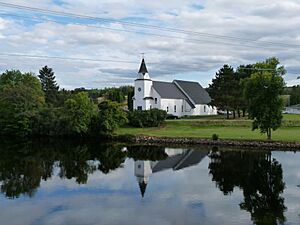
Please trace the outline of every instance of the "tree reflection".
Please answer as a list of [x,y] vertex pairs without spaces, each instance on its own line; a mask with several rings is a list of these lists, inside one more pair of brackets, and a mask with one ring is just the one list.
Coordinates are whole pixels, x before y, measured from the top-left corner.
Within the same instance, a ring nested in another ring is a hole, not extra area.
[[104,144],[100,142],[80,142],[68,141],[49,140],[45,141],[15,143],[0,142],[0,188],[7,198],[16,198],[21,195],[25,195],[32,197],[40,185],[41,179],[46,180],[52,177],[54,169],[58,172],[58,176],[62,179],[74,179],[79,184],[86,184],[90,175],[96,171],[100,171],[105,175],[116,169],[121,167],[125,161],[126,157],[131,157],[135,159],[142,158],[146,160],[159,160],[164,159],[167,155],[163,152],[163,148],[149,147],[144,148],[138,147],[129,148],[129,151],[124,151],[123,146],[115,144]]
[[226,195],[234,191],[234,187],[238,187],[243,190],[244,200],[240,205],[240,208],[251,213],[251,218],[254,224],[283,224],[285,221],[284,212],[286,208],[284,204],[284,199],[281,195],[285,187],[282,174],[282,167],[275,158],[271,159],[271,153],[265,152],[252,152],[234,151],[230,152],[214,151],[210,155],[211,161],[209,165],[209,169],[213,179],[221,191]]
[[98,160],[100,161],[100,166],[99,164],[98,168],[102,173],[107,174],[111,171],[112,171],[122,166],[122,165],[125,161],[126,157],[126,152],[123,152],[121,147],[117,145],[103,145],[101,151],[99,151],[97,155],[96,154]]
[[87,146],[77,146],[75,147],[70,149],[70,148],[63,152],[64,153],[59,154],[59,163],[60,171],[59,175],[61,178],[65,178],[70,179],[75,178],[77,183],[80,184],[84,184],[87,182],[88,178],[88,174],[89,174],[93,173],[96,169],[95,165],[89,163],[89,159],[91,159],[91,156],[89,151],[88,150]]
[[156,161],[165,160],[168,156],[165,151],[165,147],[157,146],[130,146],[126,149],[128,149],[128,156],[129,158],[133,158],[135,161],[138,160],[143,160]]
[[32,197],[40,185],[41,179],[46,180],[52,177],[54,168],[57,168],[59,177],[63,179],[75,179],[78,184],[84,184],[88,181],[88,176],[94,172],[99,170],[106,174],[119,167],[125,161],[126,155],[120,146],[103,145],[100,143],[77,143],[65,141],[61,142],[56,141],[54,142],[28,142],[15,144],[13,143],[0,143],[0,173],[1,191],[9,198],[16,198],[21,195],[25,195]]

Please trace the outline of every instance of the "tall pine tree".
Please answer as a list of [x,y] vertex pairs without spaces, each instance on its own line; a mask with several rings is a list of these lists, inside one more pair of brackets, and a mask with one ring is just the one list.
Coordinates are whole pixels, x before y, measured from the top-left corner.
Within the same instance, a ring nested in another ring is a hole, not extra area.
[[58,93],[59,87],[55,80],[55,76],[53,70],[47,66],[44,66],[39,72],[39,76],[38,76],[40,80],[42,85],[42,89],[43,89],[45,93],[45,97],[46,103],[55,105],[58,99]]
[[227,65],[224,65],[216,74],[215,79],[212,80],[212,84],[209,85],[208,91],[212,99],[211,104],[212,105],[218,107],[219,109],[226,110],[227,112],[227,118],[229,118],[229,111],[234,110],[236,106],[235,100],[236,92],[238,86],[238,82],[235,77],[235,73],[232,67]]

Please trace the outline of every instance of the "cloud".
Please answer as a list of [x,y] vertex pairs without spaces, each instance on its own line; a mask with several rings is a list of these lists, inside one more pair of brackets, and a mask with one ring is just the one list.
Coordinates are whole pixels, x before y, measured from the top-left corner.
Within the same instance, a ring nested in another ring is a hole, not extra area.
[[[300,45],[300,4],[295,0],[289,0],[285,1],[275,0],[271,3],[267,0],[243,1],[235,0],[231,1],[219,0],[212,1],[204,0],[199,1],[193,0],[182,1],[171,0],[167,3],[158,0],[148,1],[104,0],[100,2],[95,0],[88,1],[80,0],[33,0],[29,6],[93,16],[121,20],[133,23],[142,23],[154,26],[171,27],[203,33],[199,35],[191,33],[177,33],[143,28],[111,21],[91,20],[59,16],[41,15],[36,13],[2,8],[6,12],[34,18],[30,20],[25,18],[6,15],[1,12],[0,17],[0,45],[2,53],[13,53],[34,54],[67,57],[76,57],[98,59],[110,59],[132,61],[137,63],[93,63],[85,61],[67,61],[23,58],[22,61],[18,58],[0,56],[0,72],[12,68],[18,68],[24,71],[32,71],[37,73],[40,67],[46,64],[50,65],[54,68],[61,87],[74,88],[78,87],[95,88],[102,88],[106,86],[119,86],[125,84],[132,84],[137,72],[142,52],[146,52],[146,62],[153,78],[164,80],[179,77],[189,80],[199,74],[199,82],[206,87],[215,74],[210,71],[216,71],[224,64],[229,64],[235,67],[241,64],[248,64],[274,56],[278,57],[289,72],[285,77],[288,83],[298,84],[294,74],[299,74],[300,47],[280,46],[271,43],[262,45],[243,39],[251,39],[268,42],[278,42],[288,45]],[[204,33],[240,37],[240,39],[217,38]],[[7,3],[25,5],[24,1],[18,0],[12,0]],[[52,23],[49,19],[57,21]],[[150,33],[155,35],[145,35]],[[206,71],[207,75],[203,76]]]

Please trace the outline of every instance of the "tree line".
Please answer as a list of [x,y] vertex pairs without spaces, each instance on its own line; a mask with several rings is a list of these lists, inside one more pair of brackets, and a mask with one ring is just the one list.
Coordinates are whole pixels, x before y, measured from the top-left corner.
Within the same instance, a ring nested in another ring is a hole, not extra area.
[[153,109],[148,112],[134,112],[132,100],[133,94],[133,87],[129,86],[122,86],[118,88],[107,88],[100,90],[96,89],[88,90],[81,88],[70,90],[60,89],[56,81],[55,75],[51,67],[45,66],[39,72],[38,76],[32,73],[23,73],[18,70],[12,70],[4,72],[0,77],[0,136],[19,136],[23,137],[34,136],[78,136],[82,137],[91,136],[105,136],[112,135],[115,130],[120,126],[128,122],[130,125],[142,127],[149,126],[158,126],[166,119],[166,112],[158,109]]
[[[118,92],[114,89],[108,89],[96,92],[99,93],[93,97],[95,98],[90,97],[95,91],[78,90],[68,91],[64,89],[60,90],[55,78],[53,70],[46,66],[39,71],[38,77],[31,73],[23,73],[18,70],[5,71],[0,77],[0,136],[80,136],[109,134],[120,125],[127,121],[127,116],[118,103],[121,99],[114,99],[112,92]],[[96,96],[104,96],[105,94],[116,102],[110,101],[105,99],[99,103],[96,100]],[[125,95],[130,90],[129,86],[118,89]]]

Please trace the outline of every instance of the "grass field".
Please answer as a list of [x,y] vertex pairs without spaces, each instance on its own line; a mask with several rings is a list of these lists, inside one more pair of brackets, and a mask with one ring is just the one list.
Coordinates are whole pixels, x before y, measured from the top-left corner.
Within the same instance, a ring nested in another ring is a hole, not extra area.
[[[262,134],[258,131],[251,131],[251,120],[244,119],[230,120],[223,119],[220,115],[220,117],[189,119],[171,120],[167,120],[165,125],[160,128],[138,128],[124,127],[119,129],[116,133],[121,135],[125,134],[138,135],[157,136],[162,137],[188,137],[211,138],[213,134],[218,134],[220,139],[254,140],[265,140],[267,135]],[[283,126],[273,133],[273,140],[280,141],[300,141],[300,115],[284,115]]]

